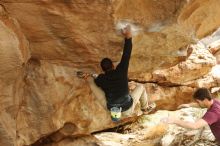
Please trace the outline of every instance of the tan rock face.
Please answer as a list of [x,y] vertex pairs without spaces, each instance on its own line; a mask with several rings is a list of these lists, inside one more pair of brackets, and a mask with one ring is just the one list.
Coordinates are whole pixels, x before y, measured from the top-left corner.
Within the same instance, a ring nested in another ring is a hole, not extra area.
[[179,84],[184,84],[185,82],[194,80],[203,76],[210,72],[210,70],[216,63],[215,57],[205,48],[201,48],[197,45],[190,46],[192,47],[187,49],[192,49],[192,53],[189,56],[186,61],[181,62],[178,64],[174,66],[167,69],[161,70],[157,70],[153,72],[153,79],[158,81],[159,82],[167,82]]
[[25,64],[30,57],[29,52],[29,47],[28,42],[23,34],[17,21],[11,17],[8,16],[7,13],[2,5],[0,5],[0,63],[0,100],[1,108],[0,117],[0,145],[12,146],[16,144],[16,132],[17,114],[22,97],[24,92],[23,89],[24,83],[22,78],[24,75],[24,68]]
[[196,36],[200,38],[201,38],[213,31],[220,25],[220,21],[218,18],[219,14],[220,16],[220,10],[216,7],[219,7],[220,5],[220,1],[216,0],[190,0],[188,4],[183,8],[180,15],[179,14],[178,22],[183,25],[188,27],[192,27],[195,31]]
[[[95,69],[100,60],[104,56],[110,57],[117,62],[120,56],[121,40],[115,33],[114,26],[119,20],[124,20],[128,19],[140,25],[144,28],[143,36],[135,38],[134,45],[133,57],[131,61],[131,72],[148,72],[162,67],[164,68],[172,66],[178,63],[179,59],[176,53],[177,50],[193,41],[194,41],[195,36],[191,33],[196,32],[189,24],[183,27],[182,23],[176,23],[177,16],[182,16],[185,11],[182,12],[181,9],[185,1],[172,1],[168,0],[160,1],[153,1],[149,0],[145,1],[141,0],[135,1],[116,1],[109,2],[95,1],[96,2],[89,1],[77,2],[79,1],[60,2],[40,1],[32,3],[11,1],[6,1],[4,4],[7,9],[13,17],[17,18],[22,26],[22,30],[30,42],[30,45],[32,56],[42,59],[46,59],[72,62],[80,67]],[[196,18],[201,16],[200,12],[195,12]],[[217,28],[218,24],[216,21],[216,25],[211,27],[213,30]],[[202,6],[200,9],[204,11],[207,9]],[[189,3],[186,8],[191,6]],[[207,31],[203,33],[208,33],[211,31]],[[142,62],[140,66],[140,57]],[[140,67],[136,68],[138,64]]]
[[184,103],[188,103],[192,101],[192,97],[194,90],[194,88],[190,87],[178,86],[180,87],[166,87],[160,86],[156,84],[146,84],[146,88],[148,93],[150,94],[150,98],[154,100],[155,101],[157,105],[157,109],[170,110],[175,110],[177,106]]
[[[133,50],[130,65],[129,76],[138,80],[155,82],[164,85],[185,85],[189,82],[207,74],[215,63],[213,56],[208,52],[196,47],[186,61],[186,46],[195,41],[196,37],[202,37],[219,27],[219,4],[219,0],[193,0],[188,3],[182,0],[176,1],[165,0],[161,1],[143,0],[115,0],[109,1],[95,0],[60,1],[38,0],[1,0],[0,5],[0,101],[1,106],[0,123],[0,145],[9,146],[13,145],[20,146],[29,145],[48,137],[55,143],[70,135],[77,136],[88,134],[115,126],[116,124],[112,123],[108,112],[103,104],[104,99],[98,100],[92,93],[87,83],[75,76],[76,71],[80,70],[92,72],[99,71],[99,62],[102,57],[111,57],[116,64],[120,58],[123,39],[117,34],[116,25],[121,21],[128,20],[141,28],[141,32],[133,38]],[[150,84],[146,85],[149,94],[157,103],[159,108],[174,109],[178,104],[189,101],[194,87],[190,82],[187,87],[166,87]],[[59,146],[73,142],[69,140],[59,143]],[[169,104],[167,99],[172,100],[174,104]],[[205,19],[200,19],[206,15]]]
[[[86,82],[82,80],[73,77],[74,71],[73,73],[72,68],[37,60],[38,59],[30,59],[27,65],[27,73],[25,77],[25,92],[22,105],[21,110],[18,111],[17,128],[22,130],[17,133],[19,137],[17,140],[20,145],[29,144],[36,141],[44,135],[46,135],[50,132],[54,132],[63,127],[61,133],[65,136],[72,135],[70,134],[77,135],[88,134],[93,131],[105,129],[109,127],[113,127],[113,124],[107,111],[92,95],[88,85],[89,84],[85,85]],[[100,116],[102,120],[102,124],[100,124]],[[33,130],[29,130],[29,126],[33,128]],[[55,142],[57,133],[55,135]]]

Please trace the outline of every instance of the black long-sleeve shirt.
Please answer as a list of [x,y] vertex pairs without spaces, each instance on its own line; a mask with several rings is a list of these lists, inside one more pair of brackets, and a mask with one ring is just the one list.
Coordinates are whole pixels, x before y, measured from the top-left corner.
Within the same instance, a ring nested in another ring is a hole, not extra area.
[[128,84],[128,72],[129,62],[131,54],[132,48],[132,40],[131,38],[129,39],[125,39],[123,54],[120,62],[117,66],[116,69],[109,71],[104,74],[100,74],[95,80],[96,85],[102,88],[102,89],[105,93],[105,94],[107,101],[107,105],[108,109],[117,104],[122,106],[122,111],[124,111],[128,109],[132,104],[132,99],[129,98],[128,93],[129,95]]

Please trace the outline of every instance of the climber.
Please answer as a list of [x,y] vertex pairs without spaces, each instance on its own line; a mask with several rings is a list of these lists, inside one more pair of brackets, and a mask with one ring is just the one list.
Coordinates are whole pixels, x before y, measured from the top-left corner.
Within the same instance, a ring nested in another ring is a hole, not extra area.
[[206,113],[205,113],[203,117],[195,122],[191,122],[183,121],[179,119],[176,117],[167,117],[162,119],[163,122],[170,124],[175,124],[182,127],[192,129],[198,129],[207,126],[208,124],[210,128],[218,143],[219,142],[220,144],[220,101],[217,100],[212,98],[211,94],[208,89],[204,88],[200,88],[194,93],[193,98],[195,99],[196,103],[191,104],[187,106],[187,104],[185,104],[181,107],[187,107],[191,106],[196,107],[206,108],[208,109]]
[[[136,105],[140,100],[141,109],[143,112],[143,114],[146,114],[156,107],[156,103],[148,101],[148,96],[145,89],[143,85],[137,83],[135,89],[129,94],[128,76],[128,72],[129,62],[130,58],[132,49],[132,40],[131,29],[129,25],[127,25],[121,32],[122,34],[125,38],[125,42],[122,57],[120,62],[115,69],[111,59],[107,58],[102,59],[100,63],[101,67],[104,72],[103,74],[99,74],[97,77],[92,76],[96,79],[94,79],[95,84],[91,82],[90,86],[96,96],[103,96],[103,95],[102,91],[98,90],[97,91],[97,86],[101,88],[104,92],[104,95],[106,99],[107,104],[107,108],[111,111],[112,108],[120,108],[122,112],[122,115],[128,116],[132,114]],[[84,74],[83,77],[87,78],[91,76],[88,74]]]

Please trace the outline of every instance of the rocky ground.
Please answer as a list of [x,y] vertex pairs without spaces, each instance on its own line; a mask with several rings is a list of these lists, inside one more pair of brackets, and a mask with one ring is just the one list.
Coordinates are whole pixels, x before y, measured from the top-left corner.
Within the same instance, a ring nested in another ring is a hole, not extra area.
[[187,108],[176,111],[158,111],[154,114],[143,116],[135,123],[130,124],[123,127],[119,127],[114,129],[110,132],[106,132],[95,134],[95,138],[96,137],[103,142],[103,146],[218,146],[218,144],[214,141],[214,137],[208,127],[198,130],[190,130],[179,127],[175,125],[168,125],[161,122],[161,118],[168,116],[179,116],[181,119],[189,121],[195,120],[203,115],[206,109],[201,110],[196,108]]

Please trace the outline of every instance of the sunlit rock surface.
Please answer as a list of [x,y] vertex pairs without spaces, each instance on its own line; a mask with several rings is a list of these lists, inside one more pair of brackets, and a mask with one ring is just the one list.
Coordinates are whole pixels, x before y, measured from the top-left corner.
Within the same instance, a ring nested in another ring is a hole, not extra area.
[[205,48],[201,47],[198,45],[194,45],[187,49],[192,49],[192,53],[190,54],[186,61],[181,62],[178,64],[170,68],[162,70],[154,71],[153,73],[153,77],[156,81],[161,82],[165,82],[179,84],[184,84],[185,82],[194,80],[203,76],[204,75],[208,74],[211,70],[211,69],[216,63],[215,57]]
[[157,106],[157,109],[175,110],[177,106],[183,103],[188,103],[193,100],[192,99],[193,92],[195,89],[195,88],[184,86],[168,87],[160,86],[156,84],[146,84],[146,89],[149,95],[149,98],[156,102]]
[[30,56],[29,45],[27,40],[22,32],[19,24],[17,20],[7,15],[4,8],[0,4],[0,102],[1,106],[0,119],[0,145],[9,146],[14,146],[17,140],[16,136],[17,124],[18,111],[20,110],[21,101],[23,96],[24,96],[24,92],[23,88],[25,85],[23,78],[25,74],[25,65]]
[[[67,1],[57,0],[53,1],[47,0],[0,0],[0,102],[1,106],[0,119],[0,145],[9,146],[21,146],[34,144],[43,145],[50,141],[55,144],[69,136],[79,137],[119,125],[112,122],[102,99],[97,99],[92,93],[87,83],[83,80],[76,77],[76,71],[81,70],[91,72],[99,72],[99,62],[102,57],[111,57],[116,65],[119,61],[123,44],[123,38],[118,35],[117,24],[124,22],[129,22],[141,29],[133,39],[134,44],[129,71],[129,77],[138,81],[151,82],[145,85],[151,98],[157,102],[159,109],[175,109],[178,105],[189,101],[195,87],[198,87],[196,83],[187,83],[203,77],[210,72],[215,62],[215,58],[204,48],[195,47],[190,56],[187,56],[187,46],[212,33],[220,26],[219,17],[219,0],[194,0],[188,1],[180,0],[176,1],[166,0],[155,1],[149,0],[115,0],[109,1],[95,0],[71,0]],[[75,140],[71,139],[59,143],[59,146],[70,145]],[[169,104],[167,99],[174,102]]]

